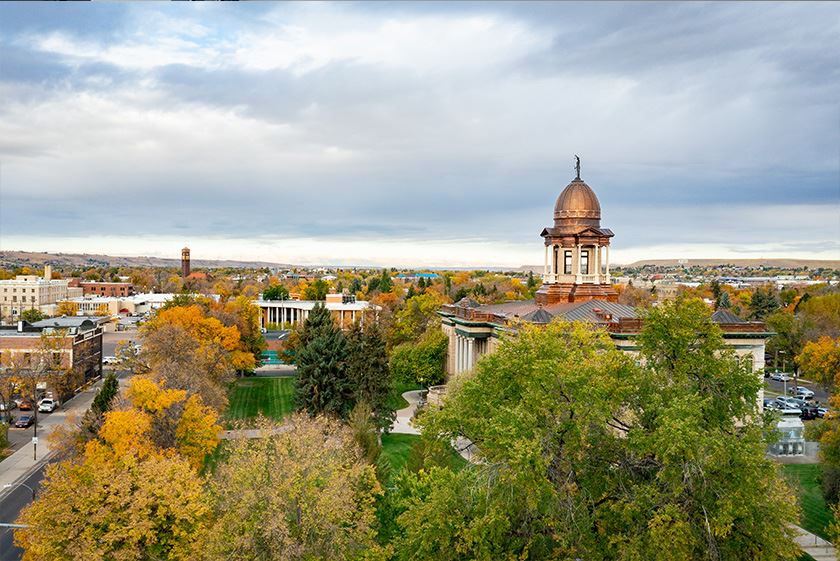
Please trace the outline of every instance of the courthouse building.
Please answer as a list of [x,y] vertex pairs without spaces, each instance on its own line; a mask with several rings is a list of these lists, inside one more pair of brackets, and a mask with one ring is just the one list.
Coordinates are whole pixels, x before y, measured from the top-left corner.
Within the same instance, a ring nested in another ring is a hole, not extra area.
[[344,329],[350,328],[356,321],[363,325],[369,321],[376,321],[380,307],[365,301],[357,301],[354,295],[327,293],[325,302],[290,299],[284,300],[265,300],[261,298],[252,302],[261,309],[261,328],[266,329],[270,327],[289,328],[296,324],[303,323],[309,315],[310,311],[319,303],[323,304],[330,312],[337,325]]
[[[481,356],[495,351],[502,335],[514,331],[520,323],[547,324],[556,318],[589,322],[605,329],[618,348],[632,353],[638,350],[635,340],[641,329],[642,322],[635,308],[618,303],[618,295],[611,283],[609,263],[609,246],[614,235],[611,230],[601,227],[601,206],[593,190],[581,179],[578,166],[577,176],[559,195],[553,211],[553,225],[542,230],[545,252],[543,282],[534,300],[512,301],[500,304],[482,305],[467,297],[454,304],[443,306],[439,314],[442,318],[442,329],[449,339],[446,369],[449,376],[471,370]],[[751,362],[754,370],[764,369],[765,340],[771,335],[763,322],[747,322],[728,312],[719,311],[712,316],[722,329],[726,343],[735,349],[738,355]]]

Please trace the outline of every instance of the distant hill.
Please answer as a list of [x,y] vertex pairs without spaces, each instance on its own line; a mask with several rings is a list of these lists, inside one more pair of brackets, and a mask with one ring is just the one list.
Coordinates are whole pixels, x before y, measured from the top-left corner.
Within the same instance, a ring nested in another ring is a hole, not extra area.
[[750,267],[755,268],[759,267],[793,269],[807,267],[811,269],[818,268],[840,269],[840,260],[793,259],[787,258],[768,258],[764,259],[654,259],[637,261],[623,267],[661,266],[665,267],[692,266],[710,267],[721,266]]
[[[176,267],[180,267],[180,259],[139,256],[113,256],[97,254],[51,253],[44,252],[2,251],[0,255],[0,267],[17,267],[26,266],[40,268],[47,264],[57,267]],[[291,267],[291,265],[278,263],[251,261],[191,259],[191,267],[196,268],[260,268],[267,267],[278,268]]]

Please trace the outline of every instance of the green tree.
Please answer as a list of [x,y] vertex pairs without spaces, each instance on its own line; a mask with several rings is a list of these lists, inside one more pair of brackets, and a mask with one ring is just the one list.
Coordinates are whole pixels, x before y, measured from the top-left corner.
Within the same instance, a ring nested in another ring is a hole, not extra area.
[[354,405],[354,390],[347,368],[348,349],[345,336],[335,324],[329,311],[320,302],[310,312],[301,332],[299,345],[296,351],[297,373],[295,395],[297,409],[307,411],[310,415],[333,414],[343,417],[347,415]]
[[426,386],[436,385],[443,382],[445,375],[445,364],[448,339],[439,329],[433,328],[424,334],[417,343],[404,343],[394,348],[391,355],[390,366],[393,379],[407,383],[416,383]]
[[43,320],[45,316],[41,311],[35,308],[30,308],[20,313],[20,319],[29,323],[32,323]]
[[308,285],[304,290],[304,298],[307,300],[324,301],[329,290],[329,284],[325,281],[321,279],[317,279]]
[[289,293],[288,289],[284,286],[279,284],[275,284],[266,289],[263,293],[263,300],[273,301],[286,300],[289,298]]
[[363,329],[356,323],[347,334],[348,357],[347,362],[347,374],[353,386],[355,403],[366,403],[372,414],[376,426],[381,429],[386,429],[393,423],[394,411],[388,407],[392,385],[392,381],[384,337],[378,324],[372,323]]
[[354,277],[351,282],[349,288],[349,292],[354,295],[358,292],[362,290],[362,286],[363,286],[361,281],[358,277]]
[[765,288],[758,287],[753,293],[750,302],[751,319],[762,320],[767,316],[772,313],[780,307],[779,301],[773,289],[769,287]]
[[[774,362],[779,359],[780,353],[782,359],[793,366],[794,373],[798,373],[799,367],[798,356],[801,352],[804,344],[804,338],[803,321],[792,313],[785,310],[780,310],[767,316],[765,320],[769,329],[775,334],[768,340],[766,349],[769,354],[774,357]],[[779,366],[774,363],[774,367]]]
[[390,274],[387,269],[383,269],[378,287],[381,293],[386,293],[391,291],[393,287],[393,282]]
[[431,329],[436,329],[439,324],[439,317],[437,313],[444,302],[437,293],[431,291],[424,294],[417,295],[407,300],[404,307],[395,313],[390,340],[393,346],[404,342],[417,341],[423,334]]
[[731,309],[732,303],[728,292],[722,291],[720,295],[716,301],[716,309]]
[[110,410],[113,399],[119,394],[119,383],[114,371],[109,371],[105,378],[101,387],[97,393],[91,405],[91,410],[96,414],[100,415]]
[[645,367],[615,348],[607,333],[582,324],[554,323],[546,327],[524,326],[515,337],[504,340],[496,353],[483,357],[472,374],[454,380],[442,409],[429,411],[421,420],[426,434],[439,435],[445,443],[463,436],[477,446],[481,460],[458,473],[438,468],[430,485],[419,485],[398,521],[404,533],[396,542],[400,559],[659,559],[663,560],[724,559],[790,559],[797,554],[789,525],[797,521],[796,499],[773,462],[765,457],[764,423],[756,413],[759,381],[724,344],[722,336],[702,301],[680,301],[647,311],[639,343]]

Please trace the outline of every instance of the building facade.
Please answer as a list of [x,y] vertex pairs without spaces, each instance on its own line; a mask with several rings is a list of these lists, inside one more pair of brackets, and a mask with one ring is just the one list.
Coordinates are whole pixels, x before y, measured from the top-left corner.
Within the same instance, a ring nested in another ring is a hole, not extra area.
[[[534,300],[512,301],[500,304],[482,305],[467,297],[452,305],[443,306],[439,313],[442,319],[442,329],[449,339],[446,371],[450,376],[471,370],[483,355],[494,352],[504,334],[513,332],[524,323],[545,325],[557,318],[573,321],[584,321],[605,329],[618,349],[637,354],[636,338],[642,329],[642,322],[635,308],[617,303],[617,294],[611,283],[609,268],[609,243],[614,234],[600,226],[601,209],[597,198],[591,188],[580,179],[579,173],[558,197],[554,210],[554,226],[543,230],[541,235],[544,240],[546,258],[543,282]],[[764,369],[765,340],[771,335],[763,322],[747,322],[728,312],[716,312],[712,318],[721,328],[726,343],[756,371]]]
[[366,322],[377,320],[380,308],[366,301],[357,301],[353,295],[333,294],[327,294],[325,302],[298,300],[264,300],[260,298],[253,303],[261,308],[261,328],[266,329],[270,326],[285,328],[304,322],[313,308],[321,302],[331,313],[337,324],[343,329],[349,328],[356,322],[363,326]]
[[96,318],[75,317],[71,318],[56,318],[33,323],[20,322],[15,326],[0,327],[0,369],[21,369],[42,377],[37,380],[37,387],[44,392],[52,392],[54,396],[63,401],[81,389],[87,383],[102,376],[102,329]]
[[82,288],[84,297],[89,295],[107,297],[127,297],[134,294],[134,288],[131,283],[121,282],[85,282],[79,282],[79,287]]
[[53,315],[57,303],[68,298],[83,296],[83,288],[69,286],[71,281],[63,279],[52,279],[51,267],[46,265],[43,278],[36,275],[18,275],[15,279],[7,280],[0,280],[0,323],[14,324],[24,310],[35,309],[46,315]]

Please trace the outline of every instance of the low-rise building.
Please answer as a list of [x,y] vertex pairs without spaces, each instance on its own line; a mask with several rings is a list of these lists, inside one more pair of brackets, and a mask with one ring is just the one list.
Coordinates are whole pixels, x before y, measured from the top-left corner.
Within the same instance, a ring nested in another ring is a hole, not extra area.
[[65,400],[87,383],[102,376],[102,322],[108,318],[88,317],[64,317],[45,320],[31,324],[21,320],[16,326],[0,326],[0,369],[16,369],[37,376],[37,387],[42,392],[52,392],[55,397]]
[[92,314],[116,316],[121,315],[144,315],[159,309],[176,296],[174,293],[142,293],[123,297],[97,296],[86,296],[66,299],[61,301],[70,305],[78,314],[87,315]]
[[134,294],[134,288],[131,283],[121,282],[93,282],[83,281],[78,284],[83,290],[83,296],[91,295],[111,297],[127,297]]
[[45,268],[43,277],[35,275],[18,275],[15,279],[5,280],[0,280],[0,323],[10,324],[16,322],[22,312],[31,309],[35,309],[46,315],[53,315],[58,302],[71,298],[82,296],[83,292],[82,288],[70,286],[70,282],[65,279],[52,279],[52,270],[48,264]]
[[356,321],[363,325],[368,321],[377,321],[380,307],[365,301],[357,301],[354,295],[340,294],[327,294],[324,302],[291,299],[287,300],[255,300],[254,304],[260,307],[262,313],[260,321],[261,327],[276,326],[287,327],[304,322],[313,308],[321,302],[331,313],[337,324],[343,329],[351,327]]

